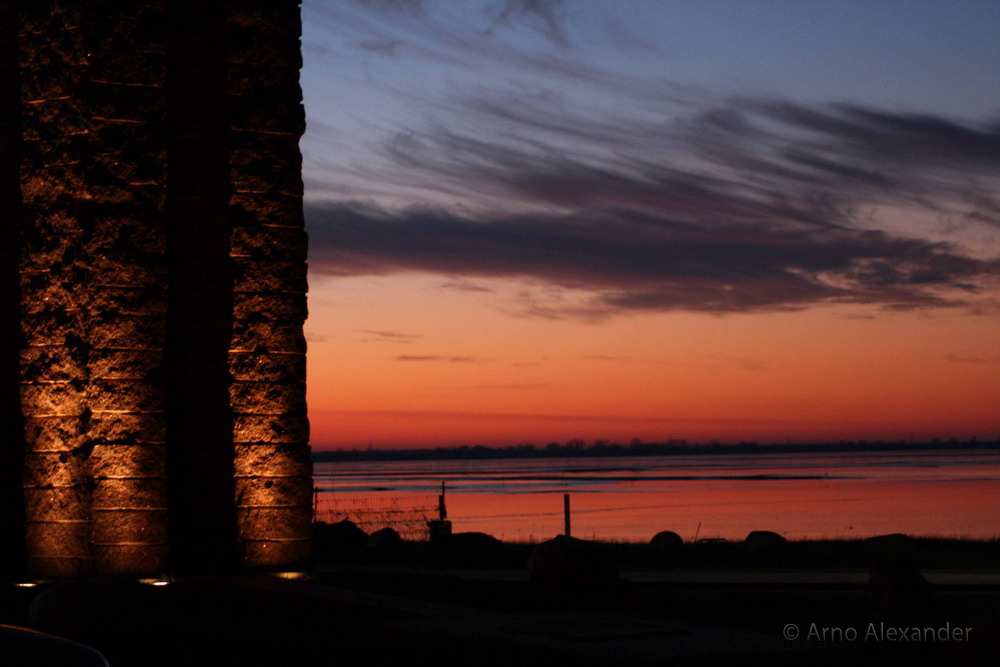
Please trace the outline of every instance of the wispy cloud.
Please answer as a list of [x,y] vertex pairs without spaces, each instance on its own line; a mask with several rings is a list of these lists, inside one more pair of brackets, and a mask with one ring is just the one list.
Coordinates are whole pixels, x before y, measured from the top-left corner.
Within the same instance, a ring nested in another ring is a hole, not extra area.
[[586,361],[620,363],[645,364],[672,364],[677,362],[657,358],[622,355],[590,354],[592,355],[582,355],[580,358]]
[[307,208],[311,231],[311,265],[314,271],[339,275],[380,274],[414,270],[453,275],[536,279],[564,287],[592,291],[588,307],[608,312],[685,309],[718,313],[799,308],[820,303],[867,303],[902,308],[955,305],[961,296],[938,294],[940,290],[974,293],[978,277],[999,272],[997,263],[965,257],[942,244],[893,237],[883,232],[842,229],[781,229],[762,223],[727,224],[710,227],[634,213],[600,212],[560,215],[515,216],[493,220],[469,219],[438,211],[407,211],[392,213],[342,204],[311,204]]
[[492,20],[487,34],[503,26],[509,25],[515,22],[521,23],[539,32],[545,37],[560,46],[565,47],[569,46],[569,42],[562,24],[563,18],[564,4],[563,0],[504,0],[504,2],[494,5],[488,5],[486,11]]
[[[575,54],[562,3],[512,0],[489,4],[471,23],[444,19],[441,7],[412,2],[368,2],[323,6],[313,11],[333,29],[357,33],[358,49],[471,71],[487,66],[527,77],[500,89],[481,84],[446,88],[432,95],[385,89],[411,109],[405,122],[383,130],[365,164],[339,168],[349,183],[367,183],[360,191],[331,178],[337,188],[315,188],[306,209],[311,241],[311,269],[322,274],[340,276],[418,271],[448,276],[444,288],[478,292],[486,278],[510,278],[526,284],[513,310],[530,316],[594,320],[629,312],[687,310],[720,314],[801,309],[823,304],[870,304],[894,310],[973,305],[1000,277],[1000,124],[842,103],[803,103],[767,96],[724,96],[662,80],[606,70]],[[549,48],[515,48],[506,28],[541,31]],[[589,90],[601,104],[581,103]],[[574,297],[556,298],[553,288]]]
[[439,285],[443,289],[462,292],[491,293],[496,290],[484,284],[468,280],[452,280]]
[[457,356],[435,355],[400,355],[394,358],[396,361],[407,362],[436,362],[459,363],[484,363],[485,360],[474,356]]
[[367,342],[377,342],[384,343],[407,344],[412,343],[421,338],[422,336],[418,334],[412,334],[394,331],[360,330],[360,333],[364,334],[369,337],[364,340]]
[[484,384],[472,385],[468,388],[479,390],[521,391],[532,390],[550,387],[553,386],[549,383],[512,383],[504,384]]
[[382,147],[385,176],[410,186],[446,190],[470,197],[505,199],[541,207],[620,209],[657,214],[692,222],[751,222],[818,227],[856,226],[873,207],[890,205],[928,211],[956,222],[1000,228],[1000,126],[993,123],[968,124],[940,117],[884,111],[849,105],[803,105],[777,100],[701,100],[702,107],[679,116],[676,109],[663,107],[660,119],[595,117],[540,96],[507,97],[497,93],[483,93],[477,97],[453,101],[465,120],[448,126],[434,123],[394,134]]

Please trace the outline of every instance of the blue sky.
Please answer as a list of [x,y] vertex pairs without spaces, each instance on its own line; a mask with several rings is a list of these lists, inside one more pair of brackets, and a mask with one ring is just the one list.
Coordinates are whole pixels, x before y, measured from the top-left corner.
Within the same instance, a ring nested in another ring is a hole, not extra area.
[[[691,308],[715,311],[794,307],[837,298],[909,308],[954,303],[996,269],[1000,132],[990,84],[998,80],[1000,7],[997,3],[629,2],[422,2],[415,0],[306,2],[304,85],[310,128],[304,143],[310,219],[314,221],[316,271],[385,273],[397,270],[516,276],[615,292],[600,308]],[[624,284],[544,253],[545,244],[569,247],[589,266],[604,263],[622,274],[661,262],[679,263],[677,252],[648,252],[657,243],[683,249],[690,269],[659,277],[685,285],[655,285],[656,275]],[[437,263],[433,254],[471,246],[492,248]],[[636,242],[608,243],[601,230],[613,229]],[[760,278],[760,285],[734,291],[732,279]],[[543,251],[522,261],[512,258],[524,244]],[[641,229],[659,225],[663,234],[645,237]],[[734,272],[736,254],[747,260]]]
[[[1000,2],[661,2],[576,0],[305,0],[302,77],[309,128],[302,142],[310,250],[312,358],[337,360],[333,337],[363,344],[352,372],[388,378],[406,364],[451,371],[414,373],[406,397],[457,381],[458,359],[482,361],[538,370],[489,382],[498,387],[549,387],[551,411],[592,410],[585,401],[604,394],[592,371],[566,362],[558,383],[544,365],[561,354],[560,341],[573,340],[579,361],[607,360],[608,377],[635,377],[633,347],[658,360],[678,353],[655,336],[664,329],[695,331],[711,319],[732,359],[754,356],[738,345],[748,318],[772,318],[784,337],[809,341],[795,375],[774,380],[775,397],[782,386],[811,386],[806,360],[823,354],[816,317],[832,330],[851,317],[859,353],[842,367],[859,371],[903,348],[898,377],[941,374],[937,384],[969,388],[961,402],[983,410],[958,417],[956,398],[937,423],[994,424],[1000,350],[1000,207]],[[867,403],[851,402],[847,379],[820,402],[829,417],[841,403],[863,419]],[[732,410],[706,390],[702,413],[723,419]],[[666,398],[642,408],[650,418],[684,413]],[[485,329],[536,341],[515,351],[481,331]],[[744,369],[784,363],[764,346]],[[570,376],[579,388],[577,404],[558,400]],[[642,341],[612,332],[623,318]],[[926,390],[910,404],[945,405]],[[705,359],[722,353],[718,345],[698,351]],[[352,396],[330,394],[330,402],[351,403]],[[602,335],[620,341],[620,349],[607,348]],[[450,409],[445,397],[425,409]],[[403,341],[414,349],[389,351]]]
[[613,108],[623,103],[614,86],[586,80],[586,75],[620,76],[652,92],[674,93],[677,86],[691,86],[710,95],[774,96],[797,101],[831,102],[849,100],[890,110],[940,114],[981,121],[997,116],[1000,2],[886,2],[854,1],[665,2],[632,0],[624,2],[475,2],[308,0],[304,3],[306,66],[302,77],[311,121],[355,138],[341,142],[362,157],[367,151],[356,143],[394,126],[409,127],[436,110],[430,107],[459,91],[477,87],[577,94],[581,103]]

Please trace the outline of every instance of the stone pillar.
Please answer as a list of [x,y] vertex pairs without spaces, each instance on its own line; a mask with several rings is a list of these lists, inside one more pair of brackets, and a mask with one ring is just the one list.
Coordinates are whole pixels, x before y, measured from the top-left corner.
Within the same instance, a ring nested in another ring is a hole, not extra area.
[[147,572],[166,567],[165,447],[161,372],[164,337],[165,287],[163,206],[165,201],[164,88],[164,44],[157,27],[162,21],[162,2],[48,1],[26,4],[20,45],[25,144],[21,186],[27,212],[22,270],[22,303],[26,348],[22,356],[22,404],[28,444],[26,494],[29,554],[33,572],[41,576],[70,576],[94,569],[98,572]]
[[0,535],[24,531],[29,569],[38,576],[228,569],[239,563],[251,567],[291,567],[309,558],[311,479],[305,397],[306,236],[303,230],[300,137],[305,127],[299,84],[299,6],[294,0],[35,0],[19,3],[15,23],[8,2],[0,10],[0,89],[0,224],[10,240],[0,251],[0,410],[11,413],[0,434],[0,499],[11,494],[12,478],[24,469],[24,506],[4,501]]
[[87,395],[92,479],[92,542],[96,571],[117,573],[161,571],[167,566],[167,512],[163,374],[167,275],[165,263],[166,235],[164,212],[166,198],[165,79],[164,0],[90,0],[86,11],[89,72],[86,96],[91,117],[91,180],[100,184],[95,193],[100,203],[85,237],[84,252],[93,262],[88,315]]
[[83,249],[83,239],[97,199],[88,182],[92,119],[79,92],[85,87],[88,61],[80,11],[45,1],[22,7],[20,46],[23,123],[23,148],[21,182],[24,211],[21,266],[22,320],[25,347],[21,356],[21,391],[26,447],[25,495],[29,570],[38,577],[75,576],[91,571],[90,529],[89,442],[87,434],[90,412],[86,405],[88,350],[86,338],[92,266]]
[[301,155],[297,146],[305,127],[299,78],[301,20],[297,1],[240,0],[227,3],[228,89],[230,116],[229,169],[233,192],[229,212],[233,230],[232,255],[236,270],[233,338],[228,362],[233,378],[231,397],[235,418],[233,437],[235,445],[236,502],[242,563],[251,566],[282,567],[298,565],[308,558],[311,534],[312,489],[305,396],[305,343],[302,327],[306,314],[306,240],[302,212]]

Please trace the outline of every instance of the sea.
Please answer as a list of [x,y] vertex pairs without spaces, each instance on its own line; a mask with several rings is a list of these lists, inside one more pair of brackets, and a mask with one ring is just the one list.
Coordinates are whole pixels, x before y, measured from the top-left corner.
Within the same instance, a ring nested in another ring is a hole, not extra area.
[[710,539],[742,540],[752,530],[772,530],[792,539],[851,539],[891,533],[925,537],[1000,539],[1000,450],[925,450],[921,451],[818,453],[763,453],[635,457],[404,461],[322,462],[315,465],[317,518],[332,521],[348,518],[370,531],[390,524],[411,540],[426,535],[426,523],[444,512],[456,532],[481,531],[507,541],[540,541],[564,532],[567,506],[572,536],[609,541],[647,541],[658,532],[670,529],[687,540]]

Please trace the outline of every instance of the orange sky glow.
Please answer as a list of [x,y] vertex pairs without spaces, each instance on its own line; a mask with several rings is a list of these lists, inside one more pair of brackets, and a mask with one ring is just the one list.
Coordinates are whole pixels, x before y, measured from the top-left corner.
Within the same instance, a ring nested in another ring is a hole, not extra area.
[[1000,317],[945,310],[892,313],[865,307],[833,306],[788,313],[717,315],[689,313],[634,314],[594,322],[521,316],[515,309],[524,286],[511,281],[490,282],[492,291],[454,290],[442,276],[409,275],[313,280],[307,335],[309,339],[309,401],[313,445],[315,449],[471,445],[563,442],[572,438],[659,441],[670,439],[773,442],[856,439],[996,438],[1000,430],[996,407],[1000,389],[997,357]]

